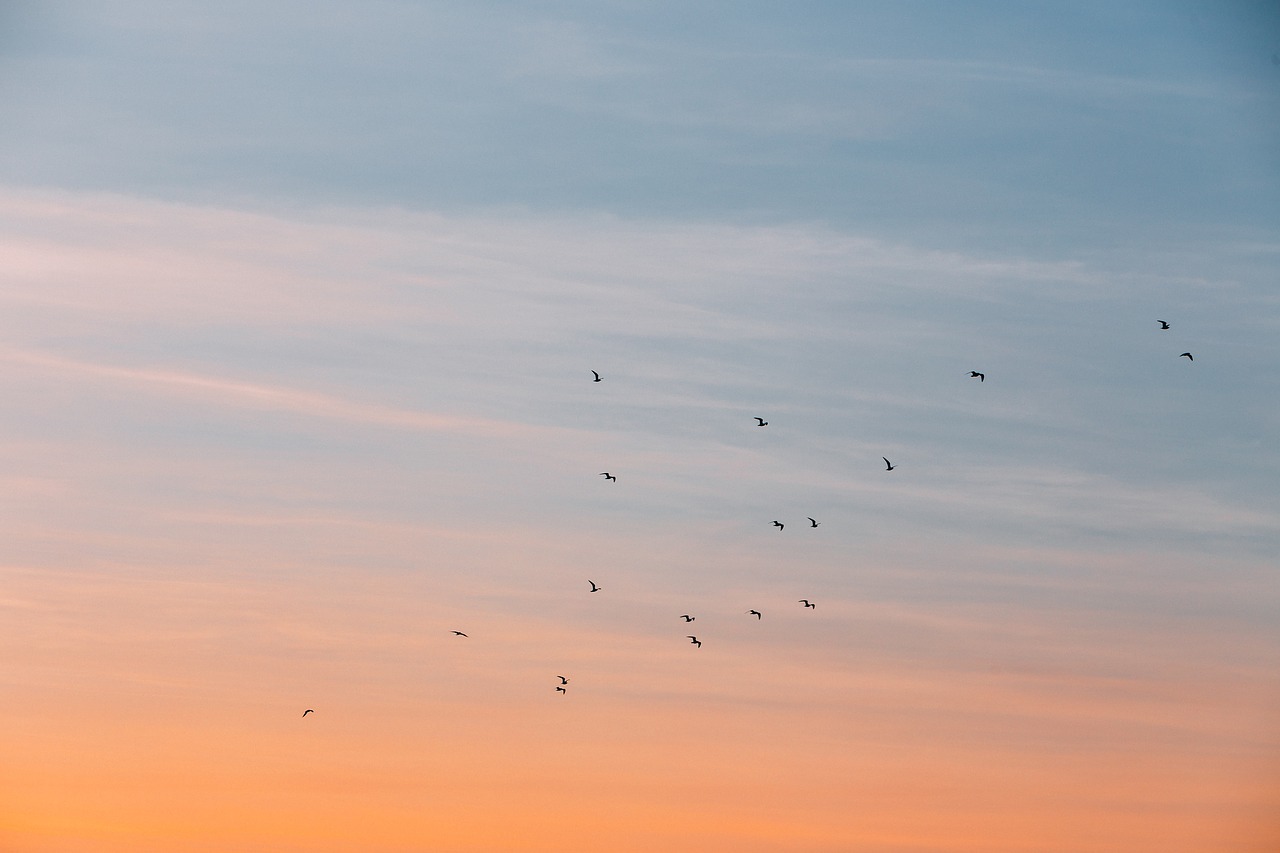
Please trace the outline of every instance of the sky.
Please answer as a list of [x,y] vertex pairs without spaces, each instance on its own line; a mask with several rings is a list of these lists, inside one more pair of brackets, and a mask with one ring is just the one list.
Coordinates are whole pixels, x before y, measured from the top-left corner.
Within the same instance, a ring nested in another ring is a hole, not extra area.
[[1280,4],[1240,2],[596,2],[7,0],[0,5],[0,842],[5,853],[640,851],[763,853],[1265,853],[1280,844]]

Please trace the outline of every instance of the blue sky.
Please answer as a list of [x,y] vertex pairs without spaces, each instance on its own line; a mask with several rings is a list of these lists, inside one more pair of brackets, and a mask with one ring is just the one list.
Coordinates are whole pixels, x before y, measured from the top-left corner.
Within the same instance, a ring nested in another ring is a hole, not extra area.
[[[160,790],[189,827],[259,845],[240,797],[263,791],[302,827],[325,823],[334,791],[351,800],[350,825],[299,850],[417,849],[442,778],[404,773],[403,755],[447,753],[461,811],[515,801],[498,770],[470,770],[461,756],[506,754],[557,821],[576,812],[582,776],[537,750],[612,757],[598,824],[575,830],[579,850],[621,841],[636,809],[665,831],[633,849],[997,850],[997,829],[967,830],[958,813],[1028,828],[1007,850],[1201,852],[1250,833],[1275,802],[1278,631],[1280,266],[1280,29],[1274,4],[1108,3],[94,3],[8,3],[0,14],[0,233],[7,277],[0,293],[0,461],[5,669],[18,762],[0,784],[10,803],[47,791],[50,817],[9,846],[46,851],[57,832],[108,850],[96,808],[140,822]],[[121,765],[105,744],[152,729],[223,748],[195,762],[219,780],[202,793],[154,781],[191,768],[179,746]],[[867,810],[866,821],[786,799],[875,796],[877,772],[918,777],[910,756],[940,751],[936,785]],[[353,729],[325,730],[324,750],[272,728],[300,704]],[[547,715],[544,673],[574,666],[573,721]],[[781,842],[714,833],[770,802]],[[319,786],[289,794],[256,773],[264,749]],[[765,742],[791,795],[732,763]],[[662,761],[684,773],[691,800],[677,808],[657,793]],[[707,655],[693,660],[675,615],[695,608]],[[103,782],[67,800],[79,753]],[[513,838],[536,850],[537,821],[512,812]],[[400,839],[350,841],[368,824],[406,827]],[[634,753],[601,724],[607,717],[634,724]],[[48,710],[93,696],[93,722]],[[1117,834],[1072,837],[1106,812]],[[698,825],[709,846],[680,848],[680,828]],[[386,719],[387,740],[353,728]],[[102,790],[136,792],[108,810]],[[1026,774],[1011,784],[991,756]],[[198,813],[207,793],[222,817]]]

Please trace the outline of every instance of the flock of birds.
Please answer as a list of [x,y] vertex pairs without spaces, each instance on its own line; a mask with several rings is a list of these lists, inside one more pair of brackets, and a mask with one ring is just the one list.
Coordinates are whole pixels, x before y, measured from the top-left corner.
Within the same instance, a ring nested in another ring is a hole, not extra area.
[[[557,675],[559,682],[555,687],[555,691],[561,694],[567,694],[568,677]],[[685,635],[692,645],[701,649],[702,643],[697,635]],[[985,383],[985,373],[977,371],[969,371],[969,378],[976,378]],[[816,609],[816,604],[807,599],[800,599],[796,602],[801,604],[807,609]],[[598,593],[602,588],[593,580],[588,579],[590,593]],[[761,611],[751,608],[745,614],[762,620],[763,615]],[[609,472],[600,472],[607,482],[617,482],[617,477]],[[1167,320],[1157,320],[1160,330],[1169,330],[1172,326]],[[683,614],[678,617],[687,624],[696,620],[695,615]],[[890,462],[886,457],[882,457],[886,467],[886,472],[896,470],[897,466]],[[770,523],[780,532],[785,529],[785,524],[777,519]],[[756,415],[757,427],[767,427],[770,422]],[[604,381],[599,372],[592,370],[594,384]],[[462,638],[469,638],[468,634],[458,630],[451,630],[452,635]],[[807,517],[811,529],[819,527],[820,522],[811,517]],[[1183,352],[1178,357],[1194,361],[1194,356],[1189,352]],[[302,717],[314,713],[314,709],[306,709]]]

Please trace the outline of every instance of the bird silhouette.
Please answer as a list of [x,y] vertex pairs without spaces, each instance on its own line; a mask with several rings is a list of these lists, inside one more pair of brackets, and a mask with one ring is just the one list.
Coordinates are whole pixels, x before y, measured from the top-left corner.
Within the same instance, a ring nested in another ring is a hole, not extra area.
[[468,637],[468,635],[460,631],[453,630],[451,633],[458,636],[463,637]]
[[556,686],[556,691],[562,693],[567,693],[567,691],[565,687],[561,686]]
[[1194,361],[1194,358],[1191,353],[1187,352],[1183,352],[1179,357],[1187,357],[1189,360]]
[[617,477],[607,472],[601,472],[600,475],[606,478],[606,481],[616,481]]
[[696,617],[690,615],[686,614],[679,617],[688,623],[689,622],[695,621]]
[[813,518],[808,516],[808,520],[810,520],[812,528],[816,528],[820,524]]
[[780,531],[784,529],[785,525],[779,521],[775,520],[771,522],[772,525],[777,527]]
[[748,611],[747,610],[747,614],[756,616],[758,620],[762,618],[762,614],[758,611],[753,609]]
[[985,374],[975,371],[970,371],[970,378],[979,378],[981,383],[985,381]]
[[763,419],[759,417],[754,417],[758,422],[757,426],[762,427],[767,426],[768,422]]
[[567,684],[569,680],[565,677],[561,675],[557,675],[556,677],[560,679],[562,685]]
[[602,380],[600,374],[592,369],[592,372],[594,376],[593,382],[601,382]]
[[690,635],[686,635],[691,641],[691,643],[701,648],[701,643],[696,636]]
[[1160,323],[1160,330],[1166,330],[1170,328],[1170,324],[1164,320],[1157,320],[1158,323]]
[[589,579],[589,583],[591,586],[590,592],[594,593],[599,591],[600,587],[595,584],[595,582]]
[[798,603],[802,603],[806,608],[816,608],[816,605],[810,602],[806,599],[798,600]]
[[305,710],[302,716],[305,718],[305,716],[309,714],[314,713],[314,709],[309,709]]
[[887,468],[885,469],[888,471],[894,470],[896,466],[889,462],[888,458],[882,457],[882,458],[886,463]]

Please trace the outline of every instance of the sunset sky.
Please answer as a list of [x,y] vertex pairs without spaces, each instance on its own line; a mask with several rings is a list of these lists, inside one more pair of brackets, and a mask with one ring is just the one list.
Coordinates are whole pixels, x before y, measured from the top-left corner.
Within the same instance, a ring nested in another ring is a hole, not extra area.
[[407,0],[0,0],[0,850],[4,853],[656,853],[1274,853],[1280,843],[1280,8],[1273,2],[755,2]]

